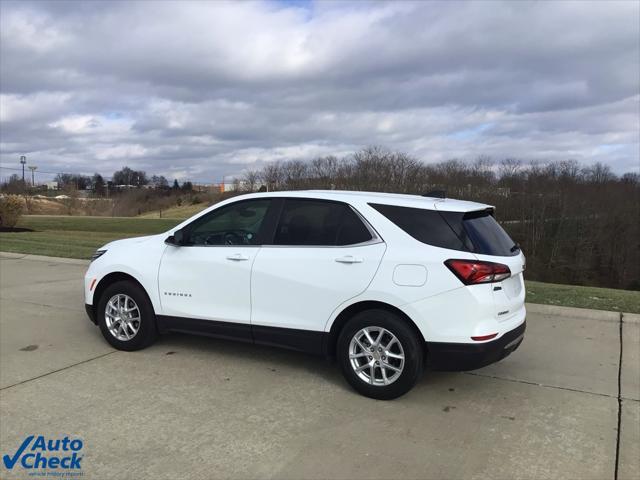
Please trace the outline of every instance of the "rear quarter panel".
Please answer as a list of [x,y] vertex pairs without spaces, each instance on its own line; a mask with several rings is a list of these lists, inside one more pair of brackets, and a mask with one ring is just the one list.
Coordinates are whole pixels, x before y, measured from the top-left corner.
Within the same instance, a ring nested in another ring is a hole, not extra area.
[[[376,274],[366,291],[335,309],[325,328],[327,332],[339,314],[350,305],[364,301],[380,301],[396,307],[404,312],[412,319],[426,339],[438,336],[443,322],[450,323],[454,321],[451,317],[461,317],[470,313],[462,308],[456,313],[450,303],[455,300],[455,294],[439,301],[434,299],[448,292],[458,291],[457,296],[470,297],[477,316],[479,303],[485,311],[483,314],[493,315],[493,302],[490,288],[486,285],[469,293],[459,280],[444,266],[444,261],[451,258],[475,259],[474,255],[467,252],[459,252],[424,244],[403,231],[376,210],[363,203],[355,206],[368,220],[387,244],[386,251]],[[421,267],[424,271],[424,281],[407,282],[399,281],[398,267],[404,268],[405,279],[417,279],[419,270],[414,267]]]

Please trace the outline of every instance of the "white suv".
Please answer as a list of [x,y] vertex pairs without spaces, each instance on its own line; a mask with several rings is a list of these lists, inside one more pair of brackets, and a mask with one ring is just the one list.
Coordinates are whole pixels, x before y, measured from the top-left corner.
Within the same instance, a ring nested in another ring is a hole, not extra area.
[[160,332],[179,331],[228,338],[336,357],[348,382],[363,395],[389,400],[408,392],[417,381],[425,365],[438,370],[470,370],[500,360],[520,346],[525,330],[523,271],[526,263],[521,251],[494,219],[492,206],[472,202],[408,195],[337,191],[298,191],[251,194],[235,197],[208,208],[164,234],[112,242],[97,251],[85,277],[85,301],[88,314],[111,345],[120,350],[138,350],[151,344]]

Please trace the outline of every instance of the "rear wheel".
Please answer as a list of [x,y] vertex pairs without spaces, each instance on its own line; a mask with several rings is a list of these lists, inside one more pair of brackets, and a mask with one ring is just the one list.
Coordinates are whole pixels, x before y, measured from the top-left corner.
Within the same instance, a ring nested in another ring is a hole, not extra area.
[[354,316],[343,328],[338,339],[337,350],[338,360],[345,378],[359,393],[372,398],[386,400],[396,398],[409,391],[414,385],[422,373],[423,353],[419,338],[414,331],[404,320],[394,313],[384,310],[375,309],[362,312]]
[[157,339],[157,331],[154,312],[151,303],[143,289],[135,283],[128,281],[119,281],[107,287],[99,300],[96,312],[100,329],[105,339],[115,348],[120,350],[131,351],[142,349],[152,344]]

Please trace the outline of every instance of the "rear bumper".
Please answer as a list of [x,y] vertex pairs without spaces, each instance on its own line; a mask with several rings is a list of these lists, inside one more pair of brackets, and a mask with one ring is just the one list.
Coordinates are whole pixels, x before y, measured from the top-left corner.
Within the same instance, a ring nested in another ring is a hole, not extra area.
[[517,349],[522,342],[526,328],[526,320],[518,327],[506,333],[497,340],[478,344],[427,342],[428,358],[428,364],[433,370],[446,371],[464,371],[477,369],[498,361],[504,358]]
[[87,314],[89,318],[92,322],[93,323],[97,325],[97,321],[94,308],[93,309],[93,305],[87,304],[85,304],[85,309]]

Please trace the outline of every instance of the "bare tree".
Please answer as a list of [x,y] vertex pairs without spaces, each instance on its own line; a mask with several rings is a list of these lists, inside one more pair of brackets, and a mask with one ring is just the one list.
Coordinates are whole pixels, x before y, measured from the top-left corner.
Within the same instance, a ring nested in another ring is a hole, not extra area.
[[266,164],[260,173],[269,190],[305,188],[332,188],[394,192],[423,193],[435,189],[445,189],[449,196],[495,205],[498,219],[514,239],[521,244],[527,255],[527,278],[551,282],[640,289],[640,186],[638,174],[626,174],[619,180],[607,165],[595,164],[583,169],[573,160],[554,162],[531,162],[525,166],[519,159],[508,158],[496,163],[488,157],[479,157],[472,163],[454,159],[434,164],[426,164],[404,153],[374,146],[365,148],[341,159],[334,157],[320,157],[309,162],[293,161]]
[[598,184],[603,184],[615,178],[615,175],[611,171],[610,166],[598,162],[589,167],[584,169],[583,171],[585,175],[591,183]]
[[520,160],[513,158],[506,158],[501,161],[498,170],[498,176],[503,183],[507,183],[512,184],[520,175],[522,167],[522,163]]
[[261,177],[261,173],[256,170],[247,170],[243,175],[243,180],[247,191],[252,192],[256,191],[259,182]]
[[306,187],[306,183],[308,179],[308,172],[307,163],[300,160],[293,160],[282,164],[282,172],[285,184],[287,189],[294,190],[304,188]]
[[282,171],[281,166],[279,162],[266,164],[263,169],[262,176],[263,181],[265,182],[268,190],[271,191],[280,189],[282,184]]

